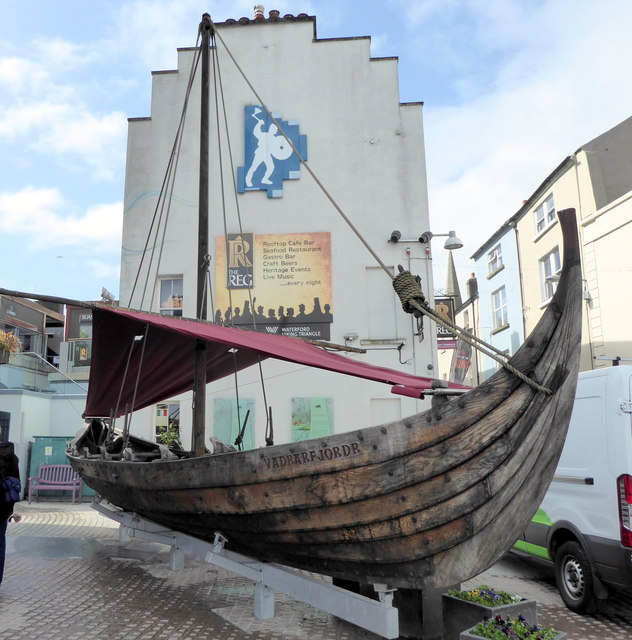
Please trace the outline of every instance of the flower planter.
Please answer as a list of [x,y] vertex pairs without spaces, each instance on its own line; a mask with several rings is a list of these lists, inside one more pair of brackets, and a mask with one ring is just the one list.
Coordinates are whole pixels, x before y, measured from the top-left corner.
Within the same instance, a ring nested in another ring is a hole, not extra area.
[[[487,640],[481,636],[472,634],[472,628],[470,628],[460,634],[459,640]],[[554,636],[554,640],[564,640],[567,638],[567,634],[563,632],[559,632]]]
[[462,636],[461,634],[486,618],[494,618],[498,615],[504,618],[508,617],[517,618],[522,615],[533,625],[537,624],[537,616],[536,601],[526,599],[515,603],[494,607],[470,602],[444,593],[442,597],[443,640],[458,640],[464,637],[475,637],[473,636]]

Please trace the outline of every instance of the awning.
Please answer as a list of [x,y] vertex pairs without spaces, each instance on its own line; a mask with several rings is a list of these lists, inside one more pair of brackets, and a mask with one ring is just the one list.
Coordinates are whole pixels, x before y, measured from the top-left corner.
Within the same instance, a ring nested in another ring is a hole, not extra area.
[[[108,416],[114,409],[121,416],[127,408],[136,410],[162,401],[191,389],[194,381],[195,349],[201,342],[207,346],[207,382],[217,380],[254,364],[268,357],[376,381],[407,389],[406,395],[420,396],[423,391],[431,388],[433,380],[386,368],[370,365],[323,349],[295,338],[226,327],[175,317],[111,308],[96,307],[93,312],[92,362],[85,415],[89,417]],[[458,388],[466,388],[459,385],[449,385]]]

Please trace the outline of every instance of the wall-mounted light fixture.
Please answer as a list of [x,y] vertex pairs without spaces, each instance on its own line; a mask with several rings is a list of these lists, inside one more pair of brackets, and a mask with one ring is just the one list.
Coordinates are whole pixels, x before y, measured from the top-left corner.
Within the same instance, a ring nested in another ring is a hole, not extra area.
[[455,231],[450,231],[446,234],[436,234],[429,231],[424,232],[416,239],[402,239],[400,230],[393,230],[391,233],[388,241],[392,243],[405,242],[418,242],[422,244],[429,244],[433,237],[447,237],[447,240],[445,241],[444,248],[451,251],[457,249],[464,247],[462,241],[456,236]]

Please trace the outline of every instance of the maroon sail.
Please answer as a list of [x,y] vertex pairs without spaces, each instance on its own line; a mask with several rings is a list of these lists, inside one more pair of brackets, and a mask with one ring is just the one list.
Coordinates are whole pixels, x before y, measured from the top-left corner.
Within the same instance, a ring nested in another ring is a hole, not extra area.
[[[93,333],[91,373],[85,417],[109,416],[114,409],[117,415],[124,413],[126,407],[136,410],[164,400],[191,389],[194,378],[195,350],[201,341],[207,348],[207,382],[219,379],[257,363],[263,359],[272,358],[363,378],[392,385],[399,394],[404,388],[407,395],[419,395],[432,387],[432,379],[372,365],[334,353],[292,337],[272,335],[173,317],[113,308],[96,308],[93,312]],[[458,388],[466,388],[459,385],[449,385]]]

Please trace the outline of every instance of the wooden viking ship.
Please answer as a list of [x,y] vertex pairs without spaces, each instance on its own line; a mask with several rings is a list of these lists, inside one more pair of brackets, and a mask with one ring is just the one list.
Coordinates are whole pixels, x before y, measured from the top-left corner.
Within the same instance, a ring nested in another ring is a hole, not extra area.
[[[205,384],[270,357],[385,382],[401,393],[421,398],[433,384],[430,380],[360,363],[294,339],[124,309],[94,308],[91,375],[86,411],[86,426],[69,446],[67,458],[88,486],[115,505],[173,529],[210,541],[218,531],[227,539],[227,547],[253,557],[348,580],[417,589],[444,586],[466,580],[491,566],[516,540],[537,509],[553,475],[563,445],[573,402],[579,362],[581,319],[581,275],[575,214],[569,210],[559,213],[564,239],[564,259],[559,284],[537,327],[514,356],[485,383],[424,412],[393,422],[306,441],[268,446],[253,450],[209,453],[194,443],[193,452],[180,452],[114,429],[112,418],[194,388],[196,406],[201,406]],[[414,295],[408,307],[420,307]]]
[[[317,439],[250,450],[181,457],[156,444],[118,433],[108,449],[106,442],[110,432],[106,420],[92,419],[69,448],[69,461],[86,483],[111,503],[152,520],[203,539],[212,539],[218,530],[228,539],[227,547],[256,557],[341,578],[412,588],[436,587],[466,580],[491,566],[513,543],[537,509],[553,475],[563,445],[573,403],[579,361],[581,276],[574,211],[559,212],[564,238],[564,263],[557,290],[536,328],[509,362],[528,379],[502,368],[481,385],[436,408],[394,422]],[[95,309],[92,372],[86,414],[98,416],[135,395],[140,406],[154,403],[159,396],[193,385],[193,354],[200,341],[210,350],[208,369],[214,378],[226,374],[235,353],[244,367],[263,356],[305,363],[314,358],[314,366],[335,370],[345,358],[288,337],[266,335],[180,319],[115,309]],[[361,365],[367,370],[353,372],[423,393],[429,381],[388,370]],[[144,372],[137,388],[135,384],[140,365],[128,362],[129,343],[136,336],[144,336]],[[115,380],[125,367],[131,381],[122,398]],[[172,374],[167,381],[159,372],[158,358],[164,358]]]

